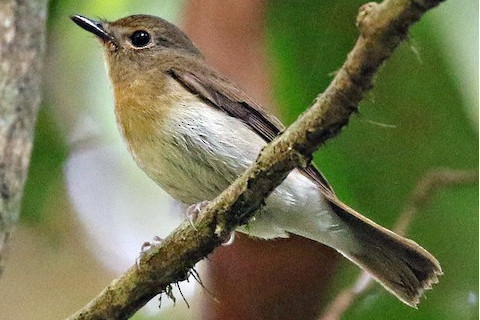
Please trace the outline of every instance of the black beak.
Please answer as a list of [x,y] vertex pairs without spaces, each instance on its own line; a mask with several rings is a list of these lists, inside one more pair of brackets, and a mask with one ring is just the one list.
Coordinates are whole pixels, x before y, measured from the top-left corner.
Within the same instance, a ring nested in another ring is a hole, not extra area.
[[72,21],[85,30],[92,33],[101,39],[105,41],[112,41],[114,40],[113,36],[109,35],[104,29],[102,23],[98,21],[92,20],[83,16],[79,15],[74,15],[72,16],[71,17]]

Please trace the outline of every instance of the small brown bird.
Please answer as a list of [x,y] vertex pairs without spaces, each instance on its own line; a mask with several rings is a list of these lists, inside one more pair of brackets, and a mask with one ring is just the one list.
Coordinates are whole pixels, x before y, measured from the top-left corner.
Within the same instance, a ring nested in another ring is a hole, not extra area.
[[[97,36],[103,46],[115,97],[115,111],[118,125],[133,157],[146,174],[177,200],[189,206],[215,197],[223,190],[255,160],[261,149],[277,135],[284,127],[276,118],[266,112],[240,89],[209,66],[199,51],[183,32],[174,25],[160,18],[146,15],[134,15],[111,22],[92,20],[76,14],[71,19],[81,27]],[[331,187],[315,166],[310,165],[306,168],[298,168],[291,172],[285,180],[266,200],[266,206],[258,212],[246,227],[238,230],[256,237],[268,239],[296,234],[320,242],[333,248],[366,271],[405,304],[415,307],[424,291],[437,282],[442,270],[437,260],[419,245],[380,226],[342,203],[335,195]]]

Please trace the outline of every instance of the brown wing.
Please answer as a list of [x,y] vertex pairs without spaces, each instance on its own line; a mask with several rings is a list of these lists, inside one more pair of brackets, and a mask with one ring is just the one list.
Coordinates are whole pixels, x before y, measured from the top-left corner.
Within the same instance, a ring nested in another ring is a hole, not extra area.
[[[241,120],[264,139],[267,143],[270,142],[285,128],[281,122],[277,119],[263,110],[260,106],[253,101],[241,90],[232,85],[228,80],[221,78],[216,74],[211,73],[208,77],[201,74],[196,74],[175,69],[171,69],[169,74],[188,90],[202,98],[209,105],[225,112],[231,116]],[[313,164],[305,168],[298,168],[301,172],[315,181],[323,192],[331,196],[335,197],[332,189],[328,182],[325,178]]]

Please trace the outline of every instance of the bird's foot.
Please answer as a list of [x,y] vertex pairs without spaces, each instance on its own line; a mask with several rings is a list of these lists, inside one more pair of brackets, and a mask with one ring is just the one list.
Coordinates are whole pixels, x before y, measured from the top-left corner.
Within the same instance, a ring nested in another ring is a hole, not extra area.
[[199,215],[204,208],[209,204],[209,201],[205,200],[198,203],[192,205],[187,208],[186,212],[186,216],[193,228],[194,227],[195,229],[194,223],[199,217]]
[[141,260],[145,257],[149,250],[161,244],[164,240],[164,239],[158,236],[154,236],[151,242],[144,242],[141,247],[141,251],[139,256],[136,260],[136,264],[138,268],[140,265]]
[[144,253],[153,247],[154,247],[160,244],[164,241],[164,239],[158,236],[154,236],[151,242],[147,242],[149,241],[143,243],[141,249],[141,253]]

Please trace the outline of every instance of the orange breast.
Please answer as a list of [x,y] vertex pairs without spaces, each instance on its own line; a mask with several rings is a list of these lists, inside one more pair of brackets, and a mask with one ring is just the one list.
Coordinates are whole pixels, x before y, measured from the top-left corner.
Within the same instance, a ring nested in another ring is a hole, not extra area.
[[115,111],[117,123],[124,137],[129,144],[140,143],[145,139],[153,134],[153,126],[161,123],[168,112],[170,104],[161,92],[157,94],[158,90],[154,90],[150,84],[146,83],[140,83],[135,81],[129,84],[117,84],[114,89],[115,95]]
[[163,79],[156,78],[153,82],[151,78],[142,80],[137,79],[129,83],[125,82],[114,84],[115,104],[115,112],[118,126],[131,151],[137,162],[142,162],[136,156],[138,150],[140,150],[147,144],[153,140],[163,140],[165,137],[160,136],[166,131],[161,129],[168,118],[182,113],[174,112],[173,108],[186,107],[193,103],[200,102],[199,98],[188,91],[175,80],[165,74]]

